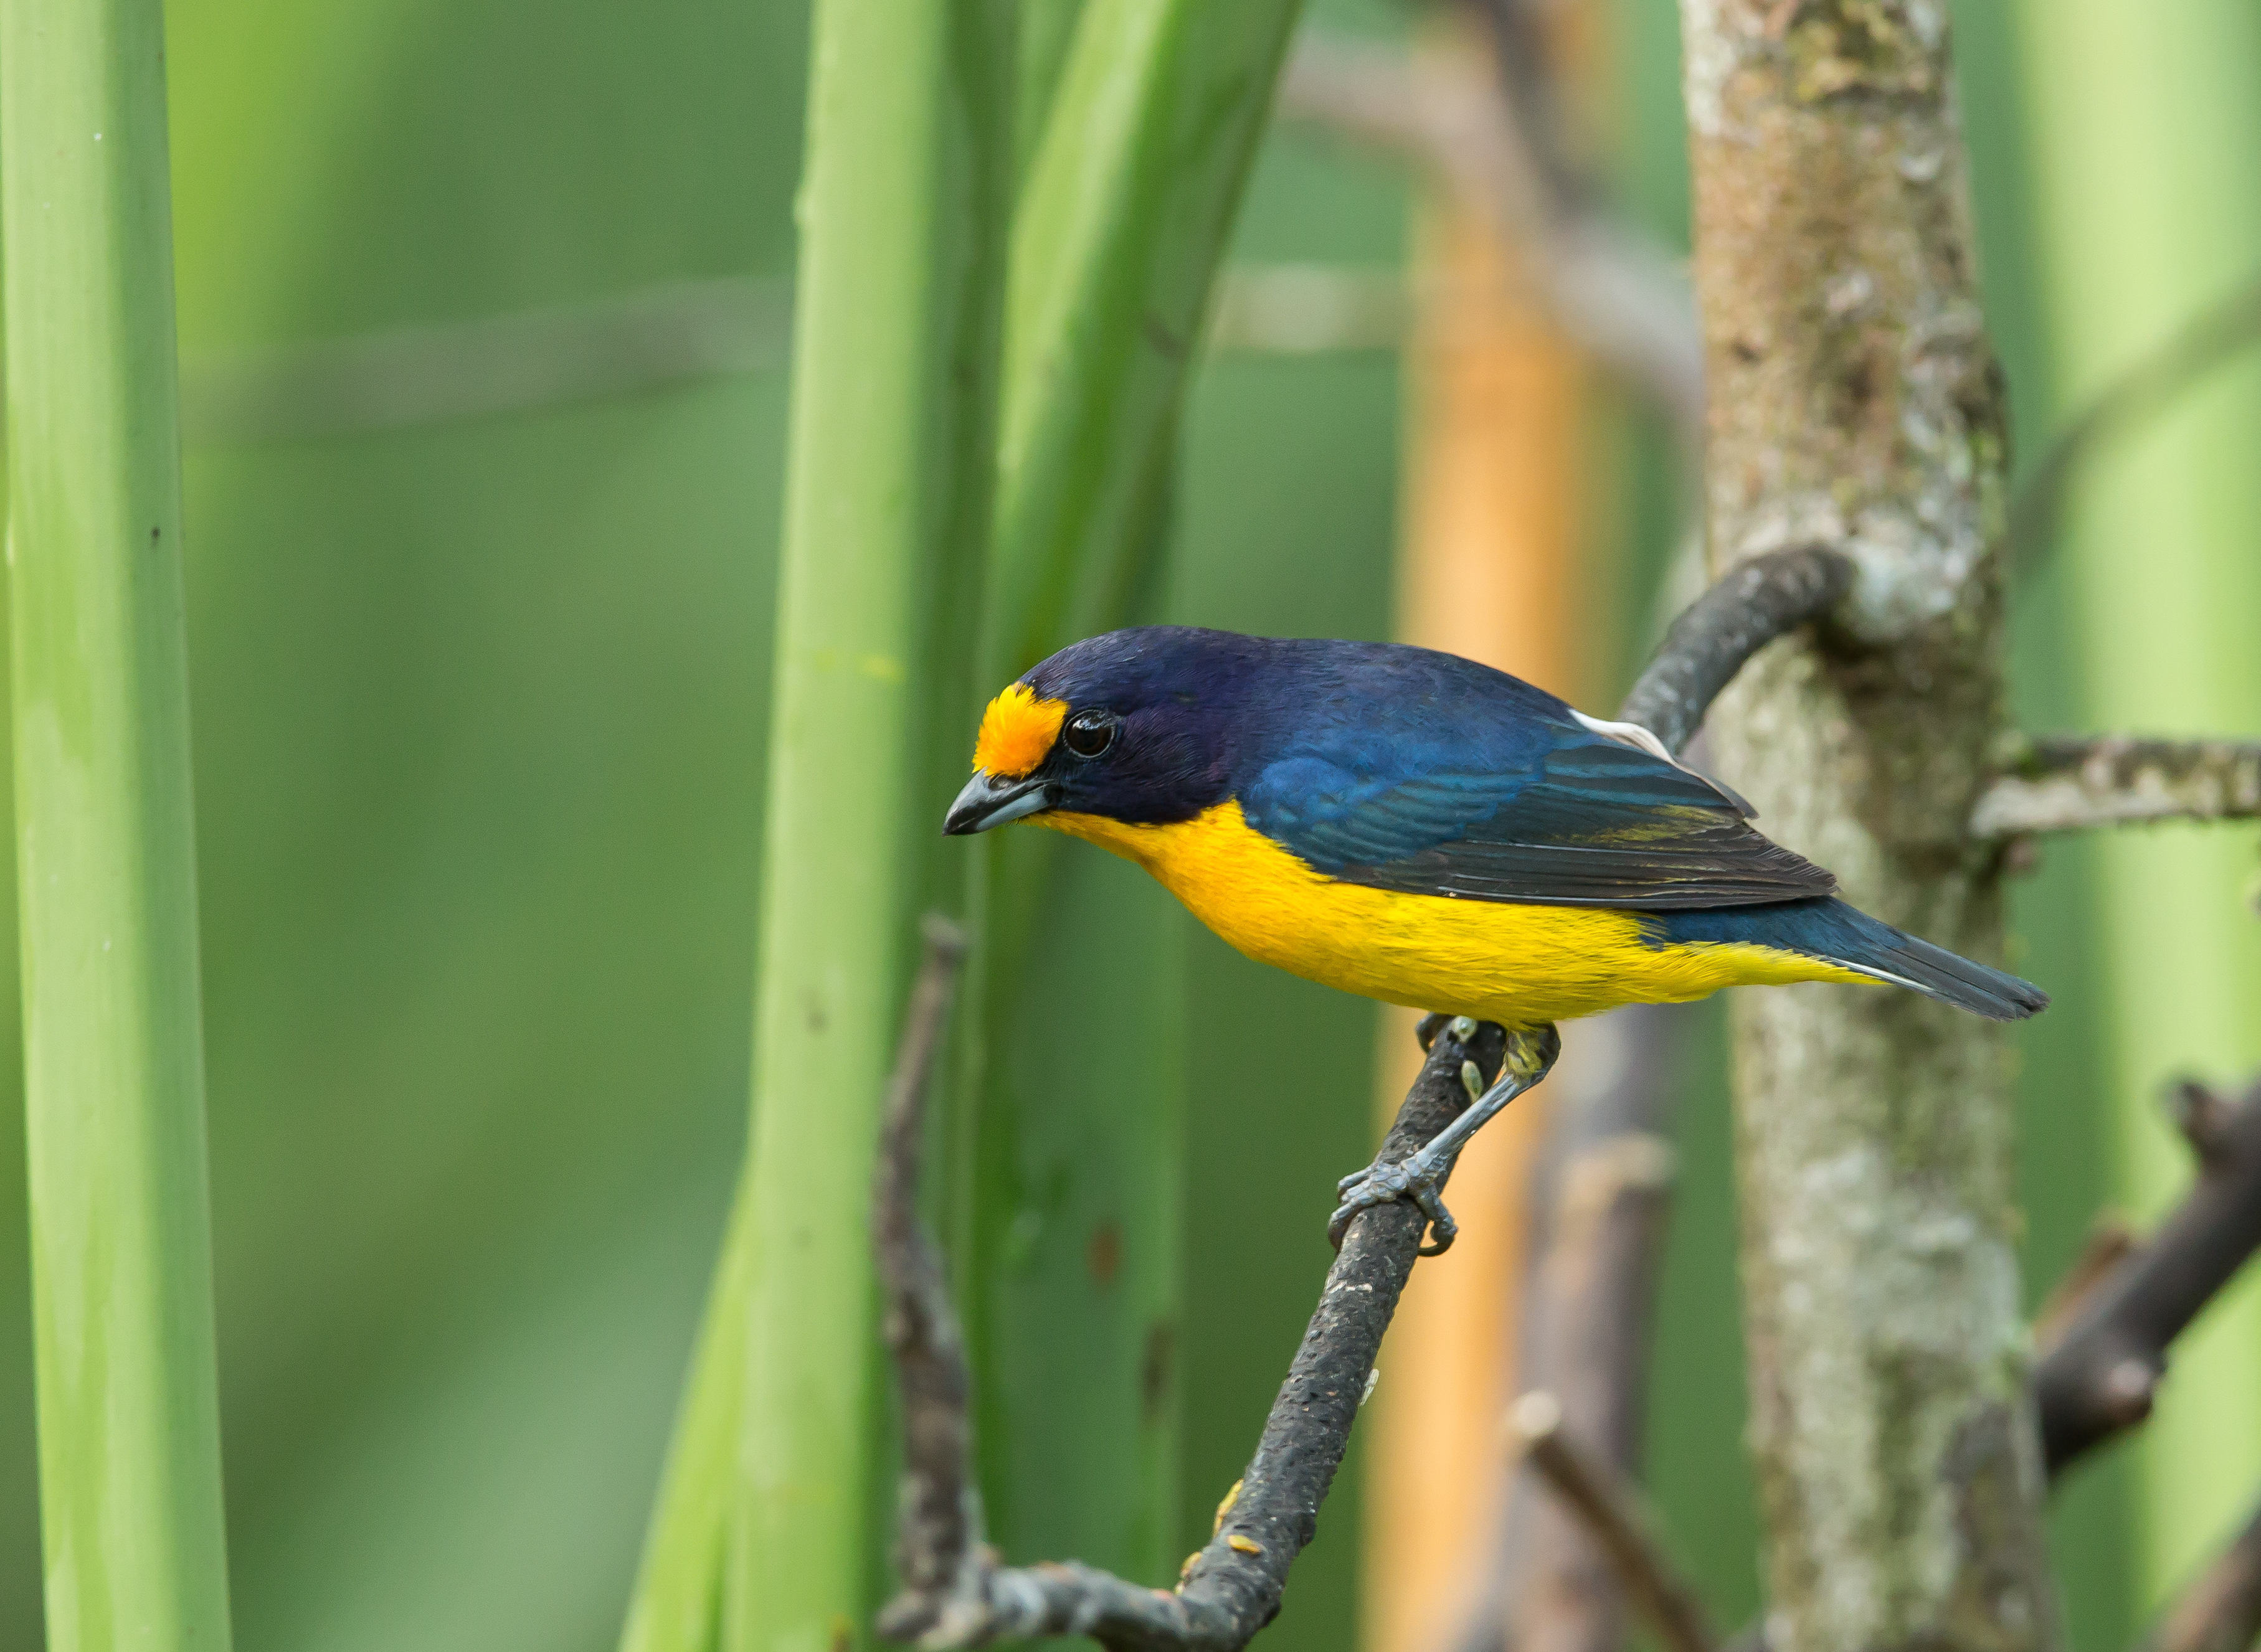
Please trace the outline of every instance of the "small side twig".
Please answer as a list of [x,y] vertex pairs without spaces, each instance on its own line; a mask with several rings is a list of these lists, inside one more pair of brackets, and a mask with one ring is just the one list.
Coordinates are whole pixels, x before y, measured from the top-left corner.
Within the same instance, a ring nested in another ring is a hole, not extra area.
[[1712,700],[1748,659],[1772,640],[1828,614],[1852,589],[1855,568],[1848,557],[1824,547],[1805,547],[1772,553],[1741,563],[1680,614],[1621,706],[1620,718],[1646,726],[1676,754],[1696,734]]
[[1980,840],[2000,840],[2037,833],[2171,820],[2214,820],[2261,817],[2261,743],[2243,741],[2182,741],[2112,735],[2093,737],[2019,737],[2002,764],[2002,774],[1979,796],[1970,829]]
[[2190,1191],[2161,1227],[2089,1292],[2080,1312],[2036,1366],[2035,1389],[2047,1466],[2054,1476],[2083,1454],[2148,1416],[2171,1343],[2261,1245],[2261,1083],[2255,1083],[2234,1106],[2208,1092],[2200,1101],[2179,1091],[2170,1107],[2198,1147],[2200,1169]]
[[963,933],[936,915],[924,923],[925,955],[909,1000],[906,1026],[885,1100],[872,1202],[876,1267],[884,1296],[883,1335],[895,1361],[901,1389],[905,1448],[896,1559],[907,1596],[915,1596],[930,1609],[923,1622],[902,1624],[903,1632],[951,1631],[980,1616],[984,1513],[971,1465],[970,1380],[960,1328],[948,1293],[942,1258],[915,1211],[926,1092],[945,1031],[957,976],[967,947]]
[[[887,1303],[889,1341],[903,1380],[906,1445],[898,1556],[902,1591],[879,1618],[881,1634],[931,1648],[968,1648],[1002,1639],[1081,1634],[1123,1652],[1237,1652],[1276,1615],[1290,1565],[1316,1533],[1317,1513],[1340,1464],[1378,1348],[1418,1251],[1427,1220],[1412,1203],[1383,1205],[1354,1218],[1246,1472],[1220,1514],[1215,1538],[1188,1561],[1177,1590],[1143,1587],[1074,1562],[1008,1568],[982,1542],[983,1520],[973,1476],[965,1362],[935,1251],[915,1212],[924,1079],[946,1011],[949,942],[933,934],[891,1097],[876,1185],[875,1239]],[[1382,1149],[1384,1159],[1408,1158],[1468,1106],[1470,1076],[1487,1085],[1498,1073],[1506,1038],[1498,1026],[1425,1023],[1430,1054]]]
[[1564,1430],[1561,1406],[1551,1393],[1537,1390],[1520,1398],[1511,1411],[1507,1428],[1525,1458],[1593,1536],[1645,1620],[1670,1652],[1713,1652],[1716,1644],[1695,1592],[1667,1559],[1654,1534],[1658,1524],[1639,1493],[1570,1440]]
[[2247,1652],[2261,1636],[2261,1509],[2257,1509],[2240,1533],[2171,1606],[2143,1644],[2143,1652]]

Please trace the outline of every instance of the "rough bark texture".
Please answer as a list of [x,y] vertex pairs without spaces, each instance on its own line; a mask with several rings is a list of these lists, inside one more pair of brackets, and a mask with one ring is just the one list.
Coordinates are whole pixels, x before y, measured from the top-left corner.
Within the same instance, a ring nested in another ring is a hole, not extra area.
[[[1855,563],[1853,590],[1819,636],[1786,638],[1760,654],[1721,698],[1712,722],[1717,770],[1755,801],[1772,835],[1837,872],[1854,903],[1897,925],[1980,960],[1999,957],[2002,919],[1992,859],[1968,830],[2000,726],[2000,578],[1987,548],[2000,519],[2002,392],[1978,310],[1944,6],[1939,0],[1682,0],[1697,216],[1697,275],[1711,393],[1706,497],[1715,574],[1788,546],[1834,547]],[[1899,1648],[2017,1652],[2057,1642],[2038,1514],[2042,1490],[2011,1235],[2011,1110],[2000,1037],[1988,1024],[1902,992],[1806,985],[1743,995],[1735,1007],[1738,1146],[1752,1405],[1774,1652]]]

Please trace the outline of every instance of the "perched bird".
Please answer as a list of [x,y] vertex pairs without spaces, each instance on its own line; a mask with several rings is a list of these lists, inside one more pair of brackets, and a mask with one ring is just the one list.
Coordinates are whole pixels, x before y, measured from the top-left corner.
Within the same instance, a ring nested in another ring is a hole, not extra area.
[[1833,875],[1761,835],[1741,797],[1678,762],[1642,727],[1594,719],[1514,676],[1454,655],[1400,645],[1270,639],[1166,626],[1117,631],[1072,645],[1037,665],[990,702],[979,731],[973,777],[947,812],[944,832],[966,834],[1023,819],[1086,839],[1141,865],[1226,941],[1256,959],[1355,994],[1507,1026],[1511,1046],[1501,1081],[1420,1159],[1346,1178],[1336,1235],[1356,1210],[1392,1197],[1415,1198],[1437,1224],[1439,1249],[1452,1231],[1434,1191],[1462,1141],[1552,1063],[1554,1022],[1632,1002],[1685,1002],[1732,984],[1827,981],[1905,986],[1997,1020],[2028,1017],[2048,1002],[2035,986],[1897,931],[1836,898]]

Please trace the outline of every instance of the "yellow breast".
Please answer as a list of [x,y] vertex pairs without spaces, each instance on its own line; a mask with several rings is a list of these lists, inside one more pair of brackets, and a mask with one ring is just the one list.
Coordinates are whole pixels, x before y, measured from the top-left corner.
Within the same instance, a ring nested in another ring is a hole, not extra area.
[[1811,980],[1862,981],[1864,976],[1798,955],[1746,944],[1654,945],[1634,914],[1608,909],[1515,904],[1400,893],[1330,879],[1248,826],[1238,801],[1228,801],[1187,822],[1160,826],[1128,825],[1099,816],[1055,812],[1031,816],[1033,821],[1085,839],[1143,866],[1221,937],[1251,957],[1339,989],[1403,1005],[1523,1026],[1579,1017],[1631,1002],[1678,1002],[1701,998],[1726,985]]

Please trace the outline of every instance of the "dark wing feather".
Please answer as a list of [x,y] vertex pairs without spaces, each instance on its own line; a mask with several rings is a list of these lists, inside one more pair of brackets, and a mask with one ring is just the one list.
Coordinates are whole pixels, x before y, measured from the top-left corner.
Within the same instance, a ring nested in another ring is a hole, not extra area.
[[1497,763],[1508,752],[1466,753],[1460,767],[1436,752],[1430,762],[1400,761],[1387,773],[1308,755],[1270,766],[1244,803],[1252,824],[1328,875],[1347,882],[1404,892],[1500,901],[1658,911],[1765,904],[1827,895],[1837,887],[1833,875],[1764,838],[1745,820],[1736,800],[1700,776],[1640,748],[1579,727],[1554,725],[1498,768],[1464,763],[1467,754]]

